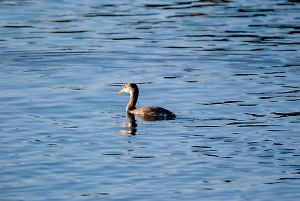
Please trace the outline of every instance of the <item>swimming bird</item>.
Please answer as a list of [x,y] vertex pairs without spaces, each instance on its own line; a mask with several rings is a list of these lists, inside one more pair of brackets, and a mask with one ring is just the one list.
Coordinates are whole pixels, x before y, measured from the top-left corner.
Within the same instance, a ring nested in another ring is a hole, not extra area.
[[144,120],[151,120],[149,121],[158,120],[166,120],[175,119],[176,115],[170,111],[164,108],[155,106],[136,108],[136,104],[138,99],[139,93],[139,89],[136,83],[127,83],[122,89],[117,92],[119,94],[125,92],[130,93],[130,99],[127,105],[126,110],[127,113],[136,115],[140,117]]

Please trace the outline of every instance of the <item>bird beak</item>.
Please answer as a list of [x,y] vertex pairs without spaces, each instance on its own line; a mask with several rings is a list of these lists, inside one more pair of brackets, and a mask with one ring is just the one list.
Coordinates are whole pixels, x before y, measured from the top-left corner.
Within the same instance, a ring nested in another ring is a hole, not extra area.
[[124,92],[124,88],[118,91],[117,90],[117,94],[123,93]]

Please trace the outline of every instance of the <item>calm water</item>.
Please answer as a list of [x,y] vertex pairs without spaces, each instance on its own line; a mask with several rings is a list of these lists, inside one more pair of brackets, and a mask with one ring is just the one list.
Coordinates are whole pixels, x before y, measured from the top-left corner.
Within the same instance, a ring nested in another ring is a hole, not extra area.
[[[237,1],[187,1],[183,0],[153,1],[140,0],[104,1],[89,0],[23,1],[0,1],[0,152],[0,200],[185,200],[300,200],[300,168],[300,83],[299,22],[300,2],[295,0]],[[115,94],[127,82],[139,83],[140,90],[139,106],[158,105],[177,113],[177,120],[150,122],[126,117],[125,110],[129,94]]]

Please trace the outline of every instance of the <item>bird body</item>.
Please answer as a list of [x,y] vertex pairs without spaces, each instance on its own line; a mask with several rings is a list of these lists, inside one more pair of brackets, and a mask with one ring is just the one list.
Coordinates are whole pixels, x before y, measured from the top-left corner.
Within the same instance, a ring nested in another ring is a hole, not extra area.
[[130,99],[128,103],[126,108],[126,112],[136,115],[145,117],[145,116],[149,117],[153,117],[149,119],[161,120],[166,119],[164,120],[175,119],[176,115],[170,111],[164,108],[155,106],[146,107],[140,108],[136,108],[136,104],[138,99],[139,94],[139,90],[137,85],[133,83],[128,83],[122,89],[117,92],[118,94],[121,93],[125,92],[130,93]]

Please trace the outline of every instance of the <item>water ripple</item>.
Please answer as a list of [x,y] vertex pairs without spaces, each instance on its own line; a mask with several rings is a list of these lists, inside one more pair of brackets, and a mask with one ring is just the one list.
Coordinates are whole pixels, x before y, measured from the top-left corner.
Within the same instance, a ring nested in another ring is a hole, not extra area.
[[[91,198],[110,200],[172,200],[224,200],[224,194],[228,200],[267,200],[275,197],[280,200],[298,200],[299,196],[299,99],[299,3],[295,1],[249,1],[245,2],[221,0],[200,1],[188,0],[163,2],[127,1],[56,1],[1,1],[0,88],[1,92],[0,133],[1,168],[0,191],[3,200],[57,200],[68,199],[77,200]],[[165,107],[176,113],[177,119],[170,121],[144,121],[138,118],[127,118],[125,110],[129,95],[120,97],[115,92],[127,82],[137,83],[140,88],[138,107],[154,105]]]

